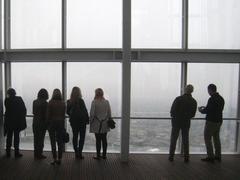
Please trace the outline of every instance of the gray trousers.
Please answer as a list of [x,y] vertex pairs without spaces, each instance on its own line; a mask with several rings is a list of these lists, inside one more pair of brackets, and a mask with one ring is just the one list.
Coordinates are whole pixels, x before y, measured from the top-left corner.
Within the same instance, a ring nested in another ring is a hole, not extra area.
[[[221,151],[220,134],[220,130],[222,123],[217,123],[206,121],[205,125],[204,134],[204,138],[207,152],[207,156],[210,158],[218,157],[221,158]],[[215,150],[215,154],[214,156],[213,147],[213,143],[214,145]],[[213,142],[212,144],[212,140],[213,138]]]
[[170,146],[169,155],[173,157],[175,153],[176,145],[180,130],[181,130],[182,134],[182,140],[184,155],[184,157],[189,157],[189,127],[183,127],[185,128],[177,127],[172,127],[171,138]]

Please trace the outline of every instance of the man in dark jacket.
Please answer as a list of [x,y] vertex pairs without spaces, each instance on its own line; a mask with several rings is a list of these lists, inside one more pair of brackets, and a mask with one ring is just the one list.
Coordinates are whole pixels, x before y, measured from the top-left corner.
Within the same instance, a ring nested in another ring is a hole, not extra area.
[[17,158],[22,156],[19,151],[19,133],[26,128],[26,108],[24,103],[21,97],[17,96],[16,97],[16,93],[14,89],[10,88],[7,92],[7,97],[5,100],[5,106],[6,110],[5,112],[4,131],[4,135],[7,135],[6,142],[6,153],[7,157],[10,157],[11,155],[12,138],[14,134],[14,139],[15,157]]
[[182,133],[182,138],[184,150],[184,161],[187,162],[189,161],[189,135],[190,121],[195,115],[197,107],[197,103],[195,99],[193,98],[191,94],[193,91],[193,86],[191,85],[187,85],[185,89],[185,94],[176,98],[173,103],[171,109],[172,124],[171,141],[169,153],[169,161],[173,161],[175,152],[176,144],[179,134],[180,129]]
[[[208,87],[208,92],[211,97],[209,99],[206,107],[199,107],[199,111],[203,114],[206,114],[206,122],[204,132],[204,138],[206,146],[207,152],[207,158],[202,159],[202,161],[209,162],[214,162],[214,160],[222,161],[221,160],[221,146],[219,134],[220,134],[220,130],[222,123],[222,113],[224,106],[224,101],[223,97],[218,94],[220,93],[217,93],[217,89],[216,85],[212,84],[211,83]],[[213,152],[212,138],[213,138],[215,150],[215,156]]]

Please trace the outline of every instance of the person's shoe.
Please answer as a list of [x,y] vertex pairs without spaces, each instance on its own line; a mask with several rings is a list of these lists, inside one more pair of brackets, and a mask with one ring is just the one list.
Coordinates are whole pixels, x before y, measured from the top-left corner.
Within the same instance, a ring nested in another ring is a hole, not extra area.
[[171,162],[175,161],[174,160],[173,156],[169,156],[168,160]]
[[108,158],[105,156],[100,157],[105,160],[106,159]]
[[97,160],[101,160],[101,157],[99,156],[94,156],[93,159]]
[[6,150],[6,157],[9,158],[11,157],[11,150]]
[[60,165],[61,164],[61,160],[60,159],[56,161],[56,164]]
[[216,161],[221,162],[221,157],[214,157],[214,160],[218,160]]
[[84,156],[80,155],[79,154],[79,159],[84,159]]
[[22,154],[18,152],[19,153],[15,153],[15,158],[19,158],[23,156]]
[[39,159],[46,159],[47,157],[46,156],[41,154],[40,156],[39,154]]
[[79,157],[80,157],[78,153],[75,153],[75,159],[79,159]]
[[205,162],[209,162],[214,163],[214,158],[210,158],[209,157],[201,159],[201,161]]
[[53,161],[49,164],[54,165],[56,164],[56,160]]
[[184,157],[184,162],[187,163],[189,162],[189,157]]

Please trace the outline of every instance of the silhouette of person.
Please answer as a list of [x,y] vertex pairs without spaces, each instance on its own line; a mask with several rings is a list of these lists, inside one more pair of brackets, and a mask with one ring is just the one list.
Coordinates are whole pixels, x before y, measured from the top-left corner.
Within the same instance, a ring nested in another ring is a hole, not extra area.
[[197,103],[196,101],[192,96],[191,94],[195,88],[190,84],[185,87],[185,94],[176,98],[173,103],[171,109],[170,113],[172,118],[172,127],[171,138],[169,154],[169,161],[173,161],[175,152],[176,144],[179,134],[180,129],[182,133],[182,137],[184,156],[184,162],[188,162],[189,160],[189,133],[191,117],[192,119],[195,115],[197,108]]
[[[107,147],[107,132],[111,131],[110,130],[107,122],[111,116],[111,110],[110,106],[109,101],[104,98],[104,93],[102,89],[101,88],[97,88],[95,91],[95,96],[93,101],[92,101],[90,113],[90,133],[95,133],[96,142],[96,146],[97,156],[96,156],[93,158],[99,160],[102,158],[102,159],[106,159]],[[103,148],[102,156],[101,155],[101,145]]]
[[[212,84],[211,84],[209,85],[208,86],[208,92],[211,97],[208,100],[206,107],[202,106],[203,107],[199,107],[199,112],[203,113],[201,114],[206,114],[206,120],[204,132],[204,138],[207,151],[207,157],[200,160],[207,162],[214,162],[214,160],[218,160],[220,163],[221,159],[221,147],[220,136],[219,136],[222,123],[223,119],[222,118],[222,114],[224,107],[225,102],[224,101],[223,97],[218,94],[216,85]],[[215,154],[214,156],[213,150],[212,137],[213,139],[215,150]]]
[[[58,164],[62,164],[61,163],[62,156],[64,143],[63,140],[63,135],[65,120],[65,109],[66,109],[64,101],[62,99],[61,91],[58,89],[54,89],[52,97],[48,104],[47,113],[47,118],[49,126],[48,128],[50,137],[52,153],[53,157],[53,162],[50,163],[53,165]],[[58,147],[58,151],[57,153],[56,146],[56,142]]]
[[19,135],[20,131],[26,129],[26,108],[24,102],[20,96],[16,96],[16,92],[13,88],[9,88],[7,91],[7,97],[5,100],[5,106],[6,110],[5,112],[4,131],[4,135],[7,135],[6,142],[6,156],[9,157],[11,156],[11,154],[12,138],[14,134],[14,144],[15,154],[15,158],[22,157],[22,155],[19,151],[19,140],[20,142]]
[[47,157],[42,154],[43,152],[44,144],[44,140],[47,128],[47,108],[48,104],[47,100],[49,97],[48,93],[46,89],[40,89],[38,93],[37,99],[33,101],[33,123],[32,125],[34,137],[34,157],[37,159],[44,159]]
[[[83,101],[81,91],[79,87],[73,87],[70,98],[67,102],[67,114],[68,114],[70,118],[69,119],[73,134],[73,138],[72,140],[73,146],[75,153],[75,158],[83,159],[84,158],[82,154],[83,147],[84,145],[86,130],[86,125],[89,124],[89,117],[88,112],[86,108],[84,100]],[[78,141],[78,136],[80,135],[79,144]]]

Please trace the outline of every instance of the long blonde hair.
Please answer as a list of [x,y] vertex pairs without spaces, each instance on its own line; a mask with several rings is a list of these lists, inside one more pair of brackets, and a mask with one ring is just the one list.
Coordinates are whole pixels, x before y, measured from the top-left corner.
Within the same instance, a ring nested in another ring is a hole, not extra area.
[[75,86],[75,87],[72,88],[72,91],[70,97],[70,101],[71,103],[75,102],[80,98],[82,98],[82,96],[80,88]]
[[104,93],[102,89],[101,88],[97,88],[95,91],[95,95],[94,99],[106,99],[104,97]]

